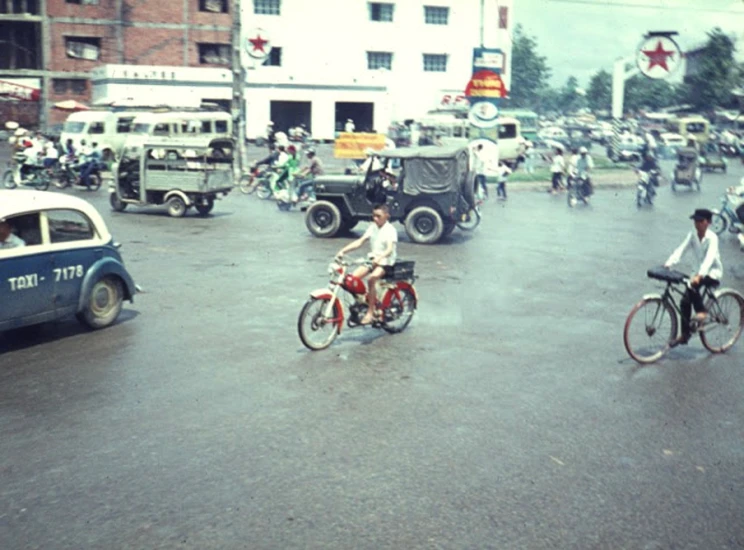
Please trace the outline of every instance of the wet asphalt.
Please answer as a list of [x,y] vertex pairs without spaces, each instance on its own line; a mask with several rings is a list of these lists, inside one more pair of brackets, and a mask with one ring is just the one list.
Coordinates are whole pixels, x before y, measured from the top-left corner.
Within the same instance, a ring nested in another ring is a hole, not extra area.
[[[696,339],[652,366],[640,367],[626,355],[621,335],[626,315],[643,294],[660,289],[644,272],[662,262],[693,226],[688,216],[696,208],[717,206],[720,193],[744,174],[734,163],[731,175],[706,174],[701,193],[661,188],[654,208],[636,209],[633,189],[599,190],[588,207],[567,208],[565,197],[511,188],[508,201],[485,204],[483,224],[471,235],[458,231],[436,247],[411,244],[400,227],[399,258],[416,260],[420,306],[409,329],[394,337],[370,328],[346,330],[328,351],[308,352],[297,339],[296,318],[311,289],[327,285],[326,265],[349,237],[321,241],[308,234],[300,212],[280,213],[273,203],[233,193],[206,218],[171,219],[159,208],[110,212],[106,192],[67,191],[89,199],[103,214],[135,279],[144,289],[112,328],[90,333],[71,318],[20,333],[0,335],[0,549],[159,548],[316,548],[673,549],[744,548],[744,343],[720,357],[709,354]],[[744,258],[733,235],[721,238],[726,285],[744,291]]]

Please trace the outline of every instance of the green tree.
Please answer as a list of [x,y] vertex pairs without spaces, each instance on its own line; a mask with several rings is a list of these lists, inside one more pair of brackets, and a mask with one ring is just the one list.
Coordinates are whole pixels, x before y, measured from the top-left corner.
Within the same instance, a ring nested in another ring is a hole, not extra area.
[[600,70],[591,77],[587,94],[587,99],[589,107],[594,111],[603,110],[609,111],[611,108],[612,84],[612,77],[610,73],[605,70]]
[[541,95],[548,87],[548,81],[552,73],[548,66],[546,57],[539,55],[537,51],[537,42],[535,38],[527,35],[521,25],[517,25],[514,30],[512,46],[512,62],[510,99],[508,103],[509,107],[539,108]]
[[734,58],[736,49],[734,41],[716,26],[708,35],[708,40],[702,51],[693,56],[692,60],[694,73],[685,78],[684,86],[685,100],[701,111],[711,110],[715,107],[723,106],[728,107],[735,104],[731,91],[736,87],[739,76],[739,70]]
[[675,87],[665,80],[648,78],[642,75],[636,75],[625,82],[624,107],[624,111],[629,112],[636,112],[640,110],[649,110],[653,111],[676,104],[678,99]]
[[560,104],[559,108],[562,112],[567,113],[575,112],[586,106],[586,101],[585,94],[581,91],[576,77],[570,76],[563,87],[559,92]]

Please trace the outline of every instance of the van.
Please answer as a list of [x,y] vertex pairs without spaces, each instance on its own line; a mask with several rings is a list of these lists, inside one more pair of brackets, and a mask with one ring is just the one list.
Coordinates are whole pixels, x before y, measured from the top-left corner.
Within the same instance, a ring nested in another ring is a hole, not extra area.
[[[439,135],[442,145],[467,145],[471,142],[470,125],[467,119],[443,115],[432,115],[420,121],[423,135]],[[520,122],[516,118],[504,116],[498,118],[498,140],[499,158],[508,164],[516,163],[523,140]]]
[[137,157],[143,145],[151,136],[160,137],[182,137],[199,135],[206,138],[232,137],[233,128],[231,114],[221,111],[173,111],[171,112],[152,112],[139,114],[134,120],[132,128],[125,141],[123,155],[129,157]]
[[130,111],[115,112],[104,110],[90,110],[70,114],[63,126],[60,139],[63,146],[70,138],[76,150],[80,148],[82,140],[86,140],[87,146],[96,141],[105,158],[110,157],[120,157],[125,141],[132,128],[133,121],[140,112]]
[[673,118],[667,122],[667,127],[670,132],[679,134],[685,138],[685,142],[691,136],[695,138],[698,143],[706,143],[709,139],[710,124],[708,120],[701,116],[697,115]]

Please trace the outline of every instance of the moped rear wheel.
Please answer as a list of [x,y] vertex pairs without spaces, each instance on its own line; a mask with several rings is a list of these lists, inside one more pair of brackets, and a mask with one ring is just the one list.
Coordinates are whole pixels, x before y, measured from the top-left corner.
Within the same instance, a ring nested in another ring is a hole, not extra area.
[[413,292],[409,289],[390,289],[387,293],[390,297],[389,305],[383,313],[384,317],[382,327],[387,333],[398,333],[403,331],[412,320],[417,304],[416,298]]
[[628,316],[624,328],[624,343],[626,350],[632,359],[642,364],[647,364],[655,362],[663,356],[669,348],[671,341],[677,336],[677,319],[676,314],[672,307],[664,302],[659,298],[646,298],[635,305]]
[[744,302],[738,293],[724,290],[716,293],[716,302],[709,301],[706,307],[711,324],[706,324],[700,332],[701,341],[706,349],[713,353],[723,353],[734,345],[742,333],[742,323],[744,315]]
[[713,213],[712,220],[710,226],[715,233],[719,235],[723,233],[726,229],[728,224],[725,217],[719,213]]
[[342,322],[341,317],[341,313],[337,304],[333,305],[331,318],[326,317],[326,312],[330,299],[312,298],[306,302],[301,311],[298,320],[298,334],[303,344],[309,349],[315,351],[324,349],[330,346],[337,336]]

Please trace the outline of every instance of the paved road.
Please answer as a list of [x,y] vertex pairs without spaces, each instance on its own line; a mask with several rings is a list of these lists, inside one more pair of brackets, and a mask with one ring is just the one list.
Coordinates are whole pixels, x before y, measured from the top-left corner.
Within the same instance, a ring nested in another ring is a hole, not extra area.
[[[741,548],[744,544],[744,344],[721,356],[710,356],[696,340],[654,366],[640,368],[625,355],[621,329],[632,304],[657,286],[645,277],[646,268],[662,262],[692,226],[687,217],[695,207],[716,205],[719,193],[743,174],[707,176],[702,193],[662,190],[654,209],[636,210],[631,189],[597,192],[591,206],[568,209],[563,196],[514,192],[507,203],[489,202],[482,226],[471,236],[456,231],[446,243],[428,247],[411,244],[401,231],[400,257],[417,260],[420,307],[408,331],[392,337],[367,328],[345,332],[328,352],[309,353],[300,345],[294,324],[309,291],[325,284],[326,263],[347,239],[317,240],[308,235],[299,212],[279,213],[273,204],[237,194],[218,204],[211,218],[170,219],[157,209],[110,213],[104,192],[79,193],[101,208],[137,281],[146,289],[113,327],[93,334],[70,319],[25,334],[0,337],[0,548],[252,548],[394,548],[595,549]],[[722,239],[727,284],[744,291],[744,258],[730,236]]]

